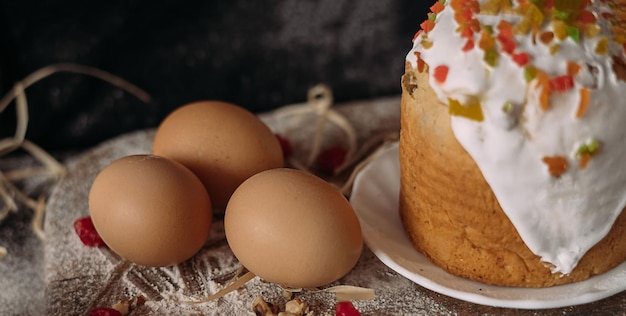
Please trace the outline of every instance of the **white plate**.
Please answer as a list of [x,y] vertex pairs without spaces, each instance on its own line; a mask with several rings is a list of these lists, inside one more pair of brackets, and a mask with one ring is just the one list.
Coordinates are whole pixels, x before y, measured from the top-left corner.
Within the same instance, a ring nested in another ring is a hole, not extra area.
[[626,289],[626,262],[608,272],[582,282],[540,289],[511,287],[490,286],[452,275],[436,266],[414,248],[405,233],[398,212],[398,203],[400,184],[400,174],[398,156],[398,144],[394,143],[383,150],[356,177],[351,198],[351,202],[359,217],[362,227],[364,238],[367,245],[383,263],[403,276],[428,289],[451,297],[478,304],[501,307],[531,309],[554,308],[593,302],[613,295]]

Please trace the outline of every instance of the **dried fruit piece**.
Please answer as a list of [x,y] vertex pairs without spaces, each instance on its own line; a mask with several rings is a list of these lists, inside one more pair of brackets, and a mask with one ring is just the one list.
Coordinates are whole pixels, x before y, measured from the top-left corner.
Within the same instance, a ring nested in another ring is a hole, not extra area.
[[89,316],[122,316],[122,313],[115,309],[111,308],[103,307],[98,307],[100,308],[95,308],[90,311],[88,315]]
[[513,61],[521,67],[523,67],[528,64],[530,63],[530,55],[527,53],[515,53],[517,54],[513,54],[512,57]]
[[96,230],[93,224],[91,217],[87,216],[79,219],[75,221],[73,225],[76,233],[84,245],[90,247],[105,247],[106,245]]
[[612,59],[613,61],[613,66],[612,68],[618,80],[622,81],[626,81],[626,62],[623,57],[615,56],[614,55]]
[[456,100],[452,99],[449,99],[449,114],[455,116],[459,116],[463,117],[480,122],[484,121],[484,116],[481,105],[480,103],[476,103],[467,105],[462,104]]
[[587,153],[583,153],[585,154],[580,155],[579,160],[579,169],[582,170],[586,169],[592,157],[591,154]]
[[543,111],[547,111],[550,107],[550,103],[551,89],[550,80],[547,74],[541,72],[537,72],[536,76],[537,80],[537,87],[541,89],[539,96],[539,103],[540,107]]
[[540,41],[544,44],[547,45],[553,40],[555,36],[553,32],[546,31],[546,32],[541,33],[539,36]]
[[581,90],[580,88],[580,100],[578,108],[576,114],[576,118],[579,119],[583,117],[586,113],[588,109],[590,101],[590,94],[591,94],[590,90],[586,88],[582,88]]
[[354,306],[350,301],[341,301],[336,304],[336,316],[361,316],[361,314]]
[[347,150],[340,146],[334,146],[327,149],[320,153],[317,160],[318,165],[321,171],[329,174],[333,174],[336,169],[344,162],[347,154]]
[[430,7],[431,12],[435,14],[437,14],[441,12],[445,7],[444,2],[442,1],[437,1],[435,4]]
[[550,87],[551,91],[558,92],[564,92],[569,90],[573,88],[574,86],[574,80],[572,76],[570,75],[565,75],[556,77],[550,79]]
[[445,82],[447,79],[448,74],[449,70],[448,66],[443,65],[439,65],[441,66],[438,66],[434,69],[433,76],[437,82],[441,84]]
[[573,76],[574,76],[578,75],[582,67],[577,63],[573,61],[568,61],[567,64],[567,74]]
[[600,152],[601,146],[600,142],[597,140],[593,139],[588,142],[588,143],[581,145],[578,149],[575,156],[579,156],[585,154],[591,154],[589,155],[594,156],[596,155]]
[[435,21],[428,19],[421,23],[420,25],[421,29],[426,33],[430,32],[435,26]]
[[608,54],[609,50],[609,45],[608,38],[606,37],[602,37],[598,42],[595,49],[595,53],[599,55],[604,55]]
[[576,156],[579,160],[578,167],[581,171],[582,170],[586,169],[591,159],[600,153],[600,149],[601,145],[599,141],[594,138],[587,143],[580,146],[576,152]]
[[569,166],[566,158],[565,157],[557,156],[554,156],[550,157],[545,157],[544,156],[543,161],[548,167],[548,172],[554,177],[558,178],[562,175],[568,170]]

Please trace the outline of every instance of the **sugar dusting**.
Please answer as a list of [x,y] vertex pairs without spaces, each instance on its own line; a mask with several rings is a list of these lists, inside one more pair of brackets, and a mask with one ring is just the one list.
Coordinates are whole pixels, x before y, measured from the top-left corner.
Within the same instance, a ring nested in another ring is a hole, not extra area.
[[[128,263],[106,249],[96,249],[83,246],[73,232],[72,221],[88,214],[87,197],[90,184],[101,169],[113,160],[126,155],[150,152],[154,130],[145,130],[125,135],[102,144],[68,162],[68,172],[55,189],[49,202],[45,227],[48,238],[45,247],[45,306],[47,315],[81,315],[96,307],[112,306],[121,301],[145,298],[145,303],[131,306],[130,315],[155,315],[168,314],[191,315],[254,315],[251,306],[254,299],[259,295],[272,304],[283,307],[289,299],[284,296],[281,288],[256,277],[240,288],[215,301],[199,304],[186,304],[208,297],[226,286],[241,267],[227,245],[220,215],[216,215],[210,238],[195,257],[175,267],[147,268]],[[354,301],[355,305],[363,315],[453,315],[471,310],[475,305],[450,299],[451,304],[441,304],[442,296],[424,289],[388,268],[370,250],[365,249],[356,267],[345,277],[330,285],[350,285],[371,288],[376,291],[376,299],[369,301]],[[360,144],[379,134],[399,131],[399,98],[393,98],[347,105],[336,108],[351,120],[359,134]],[[290,131],[287,135],[296,150],[305,150],[315,117],[301,119],[297,128],[286,126],[284,120],[275,120],[270,113],[260,116],[274,132]],[[335,297],[330,293],[304,291],[296,294],[300,299],[310,305],[316,315],[334,315]],[[328,134],[340,133],[328,125]]]

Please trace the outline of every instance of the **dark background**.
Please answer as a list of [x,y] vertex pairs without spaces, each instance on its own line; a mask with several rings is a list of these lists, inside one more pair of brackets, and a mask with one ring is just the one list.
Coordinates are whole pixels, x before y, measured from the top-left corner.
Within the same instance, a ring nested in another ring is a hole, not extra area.
[[[39,82],[27,90],[30,120],[27,138],[47,149],[85,148],[125,132],[155,126],[173,109],[188,102],[204,99],[217,99],[233,102],[258,113],[291,103],[304,101],[308,88],[318,83],[331,85],[337,102],[341,102],[399,94],[405,55],[412,46],[411,40],[433,1],[403,0],[331,0],[309,1],[288,0],[266,1],[243,0],[225,1],[164,1],[130,0],[88,1],[0,0],[0,90],[3,95],[19,80],[41,67],[60,62],[71,62],[96,67],[122,77],[150,93],[153,99],[148,105],[129,94],[98,79],[78,74],[58,73]],[[0,137],[14,134],[15,110],[12,105],[0,115]]]

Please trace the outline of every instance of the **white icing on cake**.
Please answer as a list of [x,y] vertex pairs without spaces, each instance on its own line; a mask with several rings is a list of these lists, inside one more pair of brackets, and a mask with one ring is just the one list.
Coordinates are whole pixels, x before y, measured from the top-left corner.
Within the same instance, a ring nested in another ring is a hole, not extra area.
[[[448,99],[456,99],[462,104],[480,103],[484,117],[483,122],[452,115],[452,128],[459,142],[476,162],[505,212],[530,250],[550,264],[554,273],[570,274],[584,254],[607,234],[626,203],[626,120],[626,83],[618,78],[613,70],[613,56],[624,59],[623,46],[614,41],[616,36],[601,13],[611,11],[606,3],[594,0],[587,9],[595,14],[597,21],[591,25],[602,29],[599,34],[581,34],[579,42],[571,35],[563,39],[554,38],[548,45],[538,39],[541,33],[556,31],[547,16],[533,38],[532,33],[515,35],[516,52],[528,53],[531,61],[523,67],[517,64],[496,40],[499,59],[494,67],[484,60],[485,51],[479,47],[480,31],[470,37],[477,43],[473,48],[463,51],[468,39],[460,36],[454,10],[446,0],[445,9],[437,14],[434,28],[419,35],[406,59],[414,68],[418,67],[417,51],[430,69],[430,84],[442,102],[449,104]],[[539,100],[542,90],[537,77],[529,81],[525,78],[528,65],[540,70],[551,78],[566,75],[569,60],[581,66],[580,70],[574,77],[574,86],[561,92],[552,91],[548,110],[543,109]],[[496,16],[480,12],[474,15],[483,27],[488,25],[493,27],[494,37],[498,35],[498,24],[504,18],[514,26],[521,22],[522,16],[512,12]],[[561,157],[567,159],[568,169],[560,175],[550,174],[544,157]],[[593,155],[586,167],[579,167],[581,157],[578,149],[589,143],[600,144],[601,149]],[[590,90],[590,101],[587,112],[581,117],[576,116],[581,100],[580,91],[583,87]],[[449,68],[447,79],[442,83],[436,80],[433,69],[442,64]],[[609,47],[606,53],[596,51],[603,39],[609,39]],[[513,1],[513,11],[519,7],[518,1]],[[509,111],[502,110],[509,103]],[[483,5],[488,1],[478,1]]]

